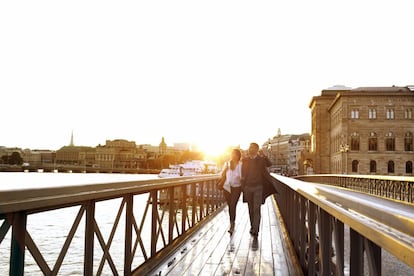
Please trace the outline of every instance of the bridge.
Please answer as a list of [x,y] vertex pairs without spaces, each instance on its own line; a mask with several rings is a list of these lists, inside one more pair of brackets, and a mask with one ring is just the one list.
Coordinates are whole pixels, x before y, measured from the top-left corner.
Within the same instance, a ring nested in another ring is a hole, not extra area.
[[58,178],[62,174],[22,173],[0,174],[0,274],[19,275],[30,274],[61,275],[287,275],[381,275],[384,259],[394,258],[414,274],[414,179],[410,177],[390,177],[334,175],[305,176],[295,179],[273,174],[277,181],[279,194],[268,198],[262,209],[262,221],[258,250],[251,248],[246,205],[240,202],[238,206],[235,233],[231,236],[227,233],[228,221],[227,210],[222,193],[215,185],[219,175],[210,175],[169,179],[140,179],[138,175],[100,174],[83,174],[81,179],[75,174],[64,174],[65,178]]

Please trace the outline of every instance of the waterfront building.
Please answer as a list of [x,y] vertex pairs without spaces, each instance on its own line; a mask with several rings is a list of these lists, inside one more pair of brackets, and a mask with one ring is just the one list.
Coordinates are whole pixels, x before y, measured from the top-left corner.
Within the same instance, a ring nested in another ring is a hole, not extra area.
[[303,155],[303,166],[312,167],[313,173],[377,174],[382,175],[413,175],[414,152],[413,147],[414,121],[414,87],[364,87],[353,89],[342,86],[336,86],[322,91],[321,95],[313,97],[309,105],[312,115],[311,151]]
[[84,166],[88,166],[93,164],[94,162],[95,148],[91,147],[83,146],[64,146],[56,151],[56,164],[67,165]]
[[282,134],[279,128],[277,135],[270,139],[261,146],[267,153],[269,158],[272,163],[270,170],[275,173],[290,175],[297,175],[299,172],[299,164],[302,151],[309,147],[310,141],[310,134],[302,134],[298,135],[292,134]]
[[138,161],[137,155],[139,151],[134,141],[129,141],[122,139],[117,139],[115,140],[106,140],[106,145],[99,145],[96,147],[95,158],[95,166],[101,168],[121,169],[132,168],[138,168]]
[[51,164],[55,162],[56,158],[56,152],[51,150],[47,150],[33,149],[35,150],[28,149],[24,149],[22,153],[22,155],[24,163],[37,167],[42,167],[43,164]]

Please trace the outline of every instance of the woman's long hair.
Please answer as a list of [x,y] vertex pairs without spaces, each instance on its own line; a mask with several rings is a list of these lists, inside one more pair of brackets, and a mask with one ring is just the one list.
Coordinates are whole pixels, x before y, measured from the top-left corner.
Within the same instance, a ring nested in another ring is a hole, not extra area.
[[[233,149],[232,151],[232,155],[234,153],[237,155],[238,159],[239,162],[241,158],[241,151],[238,149]],[[230,169],[233,170],[235,169],[237,164],[232,160],[234,159],[231,159],[230,164]]]

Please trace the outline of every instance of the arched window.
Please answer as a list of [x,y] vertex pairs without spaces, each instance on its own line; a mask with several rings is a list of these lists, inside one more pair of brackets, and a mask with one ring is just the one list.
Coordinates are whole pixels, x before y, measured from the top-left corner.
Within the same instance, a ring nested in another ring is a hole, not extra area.
[[386,119],[393,120],[395,118],[395,114],[394,109],[387,109],[386,112]]
[[409,108],[405,110],[405,119],[412,119],[413,117],[413,110],[410,108]]
[[376,117],[376,110],[375,108],[371,108],[370,110],[369,108],[368,115],[369,119],[376,119],[377,115]]
[[395,151],[395,138],[392,132],[388,132],[386,135],[385,141],[385,145],[386,151]]
[[359,134],[355,132],[351,134],[351,150],[354,151],[359,151],[360,143],[360,141]]
[[406,164],[406,173],[408,174],[412,174],[413,172],[413,163],[411,161],[407,161]]
[[405,151],[413,151],[413,134],[412,132],[408,132],[405,134],[404,143],[404,147]]
[[351,110],[351,119],[359,119],[359,111],[358,109],[355,109]]
[[377,136],[375,132],[371,132],[368,139],[368,150],[371,151],[377,151]]
[[358,167],[359,161],[357,160],[353,160],[352,163],[352,172],[356,173],[357,171],[358,173]]
[[377,168],[376,164],[376,161],[372,160],[370,162],[370,173],[375,173],[376,171],[376,166]]
[[389,162],[388,160],[388,166],[387,164],[388,169],[388,173],[393,173],[395,172],[394,161],[390,160]]

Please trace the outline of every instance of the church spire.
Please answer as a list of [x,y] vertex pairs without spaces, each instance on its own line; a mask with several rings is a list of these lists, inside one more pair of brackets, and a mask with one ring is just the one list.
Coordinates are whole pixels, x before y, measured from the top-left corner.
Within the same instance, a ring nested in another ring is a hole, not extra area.
[[71,133],[71,138],[69,146],[73,147],[74,145],[74,140],[73,133],[73,129]]
[[164,137],[162,137],[162,140],[159,146],[159,153],[162,155],[166,154],[167,145],[166,145]]

